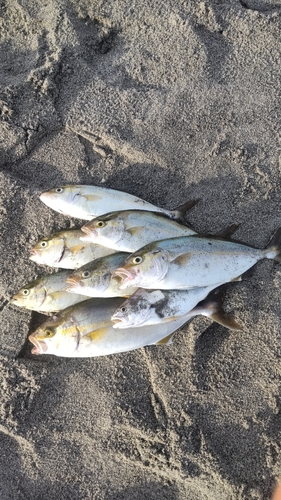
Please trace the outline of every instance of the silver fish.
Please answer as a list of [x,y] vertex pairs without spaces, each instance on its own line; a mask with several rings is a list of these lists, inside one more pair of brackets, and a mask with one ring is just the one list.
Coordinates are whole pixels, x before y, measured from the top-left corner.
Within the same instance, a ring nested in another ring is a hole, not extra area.
[[139,248],[149,243],[163,239],[181,236],[188,236],[196,234],[192,229],[168,218],[159,213],[140,210],[125,210],[127,211],[114,212],[105,214],[87,223],[80,229],[86,234],[80,239],[83,241],[89,241],[100,244],[119,251],[134,252]]
[[261,250],[242,243],[216,237],[209,237],[193,236],[163,240],[145,246],[127,258],[123,265],[114,272],[123,280],[120,289],[135,286],[152,289],[188,289],[196,287],[208,286],[235,280],[260,260],[266,258],[281,261],[281,227],[265,249]]
[[110,211],[132,210],[145,210],[158,212],[166,215],[174,219],[178,219],[182,218],[186,211],[196,204],[198,201],[192,201],[180,206],[174,210],[168,210],[160,208],[133,195],[120,191],[103,187],[84,185],[68,185],[55,188],[40,195],[40,200],[49,207],[65,215],[69,215],[73,217],[88,220],[101,215]]
[[218,285],[211,285],[213,286],[196,288],[189,290],[155,290],[139,289],[124,302],[114,313],[110,319],[115,323],[114,328],[122,329],[126,328],[139,327],[145,325],[151,325],[170,321],[191,312],[191,317],[194,316],[193,310],[197,304],[207,297],[207,295]]
[[68,287],[69,292],[81,293],[90,297],[127,297],[137,290],[135,287],[122,290],[119,287],[121,279],[113,274],[116,269],[124,260],[128,254],[124,252],[118,252],[118,253],[100,258],[88,263],[77,270],[67,278]]
[[107,255],[115,253],[115,251],[97,244],[92,244],[88,242],[82,242],[80,239],[83,234],[80,229],[72,229],[68,230],[57,232],[41,239],[31,251],[30,260],[40,264],[48,265],[54,267],[69,269],[76,269],[89,262],[97,258]]
[[87,299],[87,296],[66,292],[67,285],[66,280],[73,271],[65,270],[56,273],[47,275],[37,279],[27,284],[16,293],[11,300],[11,303],[17,306],[43,313],[52,313],[60,311],[70,306]]
[[[33,333],[28,337],[35,347],[31,350],[33,354],[52,354],[65,357],[88,357],[101,356],[133,350],[147,345],[158,344],[169,344],[175,331],[186,323],[186,316],[158,325],[144,326],[136,329],[132,328],[121,330],[114,329],[110,318],[115,310],[123,302],[122,297],[112,299],[91,299],[66,309],[57,315],[45,322]],[[216,302],[214,300],[213,305],[206,305],[205,309],[208,309],[208,316],[212,316],[211,308],[213,307],[214,314],[218,315]],[[225,312],[223,323],[231,328],[236,328],[236,324],[231,320],[228,325]],[[200,312],[204,310],[204,306],[201,302]]]

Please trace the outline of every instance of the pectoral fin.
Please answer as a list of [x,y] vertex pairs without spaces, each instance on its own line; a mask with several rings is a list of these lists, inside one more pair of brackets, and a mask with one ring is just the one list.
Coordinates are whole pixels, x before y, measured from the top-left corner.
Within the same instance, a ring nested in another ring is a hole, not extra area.
[[73,253],[77,253],[81,251],[85,248],[85,245],[81,244],[77,244],[79,245],[72,246],[69,250]]
[[92,342],[97,342],[101,341],[108,332],[108,327],[104,327],[93,331],[85,335],[83,338],[85,337],[86,338]]
[[132,228],[125,230],[133,236],[135,237],[140,236],[142,236],[145,229],[145,227],[144,226],[141,226],[137,227],[130,227]]
[[182,267],[186,265],[189,261],[191,257],[191,253],[190,252],[181,255],[172,261],[172,262],[180,267]]

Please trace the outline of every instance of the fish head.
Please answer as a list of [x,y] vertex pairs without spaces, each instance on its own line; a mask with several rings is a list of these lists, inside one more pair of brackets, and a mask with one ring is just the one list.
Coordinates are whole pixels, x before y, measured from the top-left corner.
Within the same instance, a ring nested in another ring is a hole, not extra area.
[[119,329],[139,326],[143,324],[147,320],[151,308],[151,304],[149,302],[145,297],[141,297],[137,294],[133,294],[130,298],[125,301],[114,313],[111,318],[114,323],[113,327]]
[[45,322],[39,327],[28,337],[30,341],[34,346],[31,353],[36,355],[43,354],[52,354],[64,356],[70,355],[74,353],[78,346],[80,337],[78,329],[71,321],[67,322],[63,319],[60,319],[56,316],[54,316]]
[[98,292],[103,292],[108,286],[111,276],[111,274],[105,265],[103,264],[102,259],[97,259],[96,263],[93,267],[90,263],[83,266],[71,274],[66,280],[69,285],[69,291],[81,293],[85,288],[91,289],[94,295]]
[[85,234],[81,239],[83,241],[89,241],[97,243],[106,246],[111,247],[111,244],[115,245],[119,241],[123,238],[125,230],[125,224],[123,219],[121,215],[117,213],[107,214],[96,218],[84,225],[81,229]]
[[46,290],[43,285],[37,280],[30,283],[23,287],[15,294],[11,300],[11,303],[16,305],[22,307],[29,309],[37,309],[41,307],[45,300],[47,294]]
[[[80,214],[81,207],[85,202],[84,195],[80,191],[80,186],[76,185],[70,185],[66,186],[61,186],[50,190],[41,194],[40,196],[40,200],[49,207],[65,215],[71,215],[75,217],[79,218]],[[80,218],[84,218],[84,215]]]
[[48,237],[42,238],[31,250],[29,259],[39,264],[54,265],[58,264],[62,258],[65,250],[65,241],[61,234],[55,233]]
[[120,289],[123,289],[134,286],[134,287],[151,288],[151,286],[155,284],[155,288],[157,288],[157,282],[163,279],[168,270],[169,262],[168,257],[162,249],[148,245],[142,249],[136,252],[127,258],[122,266],[116,269],[115,274],[121,278],[121,282]]

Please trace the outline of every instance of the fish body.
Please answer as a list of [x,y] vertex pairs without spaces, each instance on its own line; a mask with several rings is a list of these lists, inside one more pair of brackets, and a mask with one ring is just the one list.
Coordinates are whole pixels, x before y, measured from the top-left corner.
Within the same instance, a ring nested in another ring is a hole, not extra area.
[[83,294],[90,297],[127,297],[137,290],[135,287],[129,288],[125,290],[121,290],[119,286],[121,281],[119,277],[113,274],[119,265],[121,265],[128,254],[124,252],[117,252],[117,253],[100,258],[88,263],[77,270],[67,278],[68,290],[77,294]]
[[171,333],[184,323],[185,319],[170,322],[169,326],[157,325],[136,329],[117,330],[113,328],[113,325],[110,319],[115,309],[123,302],[123,298],[113,298],[111,299],[91,299],[66,309],[57,315],[43,323],[34,333],[29,336],[29,339],[35,346],[32,351],[33,354],[52,354],[67,357],[84,357],[104,355],[127,351],[157,342]]
[[114,313],[111,318],[114,323],[114,328],[119,329],[138,327],[145,325],[150,325],[162,323],[185,315],[190,312],[192,318],[194,315],[193,310],[197,304],[207,297],[207,296],[217,285],[211,285],[213,286],[196,288],[188,290],[157,290],[139,289],[123,303]]
[[266,258],[280,260],[281,228],[270,243],[265,249],[258,249],[242,243],[216,237],[208,237],[194,236],[162,240],[145,246],[127,258],[123,265],[116,270],[115,274],[121,277],[122,281],[120,288],[135,286],[151,289],[187,289],[228,282],[234,280],[249,269],[260,260]]
[[88,185],[68,185],[66,186],[58,187],[43,193],[40,196],[40,200],[49,207],[65,215],[69,215],[73,217],[88,220],[92,219],[110,211],[133,210],[145,210],[158,212],[176,219],[181,217],[186,210],[195,204],[195,201],[171,211],[160,208],[148,202],[128,193],[108,188]]
[[[113,313],[123,302],[123,298],[113,298],[111,299],[91,299],[66,309],[57,315],[45,322],[33,333],[28,337],[35,347],[31,350],[33,354],[51,354],[66,357],[88,357],[101,356],[133,350],[144,346],[156,344],[170,344],[173,333],[190,319],[190,314],[159,324],[117,330],[113,328],[113,324],[110,319]],[[220,315],[220,300],[213,296],[211,300],[207,299],[199,304],[193,314],[204,314],[212,318],[213,314],[224,326],[234,329],[241,329],[238,324],[224,313]]]
[[48,313],[57,312],[70,306],[87,299],[87,297],[80,294],[70,293],[65,290],[68,286],[66,280],[73,271],[65,270],[59,272],[41,277],[27,284],[18,291],[12,298],[11,303],[21,307],[43,313]]
[[181,236],[188,236],[196,234],[192,229],[168,218],[159,213],[142,210],[126,210],[122,211],[109,213],[96,218],[84,225],[81,229],[85,234],[81,239],[83,241],[90,241],[94,243],[98,242],[103,245],[120,251],[133,252],[145,245],[154,241]]
[[109,254],[115,253],[114,250],[107,248],[97,244],[92,244],[88,242],[82,242],[80,239],[83,234],[80,229],[72,229],[68,230],[57,232],[41,239],[31,251],[30,259],[36,263],[66,269],[76,269],[93,260]]

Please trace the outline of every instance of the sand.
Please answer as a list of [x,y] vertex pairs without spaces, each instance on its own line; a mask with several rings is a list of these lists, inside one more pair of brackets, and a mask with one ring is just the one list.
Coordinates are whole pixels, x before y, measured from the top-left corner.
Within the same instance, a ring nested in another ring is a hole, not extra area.
[[233,223],[240,224],[235,237],[262,248],[281,224],[280,183],[280,23],[281,0],[232,0],[100,1],[11,0],[1,3],[0,104],[1,130],[0,197],[1,201],[0,302],[1,331],[0,466],[0,500],[156,500],[268,500],[281,471],[280,456],[281,401],[280,378],[281,339],[280,264],[262,260],[244,283],[228,286],[225,307],[243,327],[242,332],[232,332],[200,316],[176,333],[172,346],[147,348],[102,358],[64,359],[51,356],[33,356],[27,336],[43,319],[42,315],[24,311],[8,303],[14,291],[46,270],[28,260],[30,247],[42,236],[61,229],[77,226],[79,222],[53,212],[39,201],[39,192],[68,183],[93,184],[122,189],[168,209],[192,199],[201,199],[187,216],[198,232],[216,232]]

